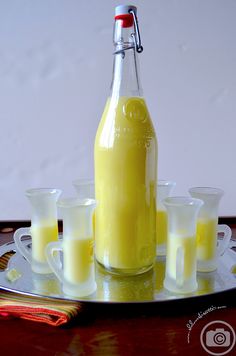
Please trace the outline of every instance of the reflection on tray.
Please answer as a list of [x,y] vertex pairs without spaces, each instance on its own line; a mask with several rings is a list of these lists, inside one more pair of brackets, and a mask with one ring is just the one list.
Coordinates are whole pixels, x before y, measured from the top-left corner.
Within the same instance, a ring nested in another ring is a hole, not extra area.
[[61,293],[61,288],[60,283],[57,278],[56,279],[54,275],[51,274],[46,276],[48,277],[46,279],[44,275],[42,275],[32,272],[31,277],[32,275],[32,281],[33,287],[32,291],[33,293],[47,296],[56,295],[60,295]]
[[111,301],[123,302],[142,301],[151,301],[154,299],[155,283],[155,273],[153,269],[143,274],[131,277],[122,277],[114,275],[109,274],[96,263],[96,275],[97,289],[96,296],[98,300]]
[[[220,260],[218,270],[214,272],[197,274],[198,290],[194,293],[186,295],[177,295],[164,289],[163,285],[165,274],[165,257],[158,257],[153,269],[143,274],[131,277],[122,277],[110,274],[103,269],[100,265],[96,264],[96,275],[97,291],[91,296],[84,298],[77,298],[80,300],[106,302],[141,302],[162,301],[195,296],[200,296],[236,288],[236,279],[232,269],[235,265],[236,257],[234,250],[229,249]],[[6,270],[0,270],[0,288],[4,289],[33,295],[67,299],[73,299],[63,294],[60,283],[54,274],[41,275],[32,272],[30,266],[26,260],[19,253],[8,254],[3,257],[6,266],[6,256],[10,257]],[[12,282],[7,279],[7,273],[13,268],[18,270],[21,274],[20,278]],[[6,244],[0,247],[0,257],[6,252]],[[7,247],[9,251],[14,250],[14,243],[10,244],[8,243]]]

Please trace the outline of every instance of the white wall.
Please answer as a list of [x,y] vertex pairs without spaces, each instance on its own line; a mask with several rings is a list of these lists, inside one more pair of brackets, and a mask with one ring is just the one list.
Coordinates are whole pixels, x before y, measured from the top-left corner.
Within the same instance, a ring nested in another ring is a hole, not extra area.
[[[52,186],[62,188],[65,196],[75,194],[70,182],[77,177],[93,177],[93,143],[96,130],[109,90],[112,66],[112,32],[114,8],[119,2],[107,0],[96,1],[62,0],[0,0],[0,210],[0,220],[29,218],[29,207],[23,192],[29,187]],[[220,211],[221,215],[236,215],[236,171],[235,167],[236,141],[236,126],[235,122],[236,100],[236,0],[150,0],[133,2],[138,6],[139,21],[144,50],[143,54],[139,55],[143,88],[159,139],[159,178],[176,180],[177,184],[175,194],[186,194],[189,186],[206,185],[221,187],[225,192]]]

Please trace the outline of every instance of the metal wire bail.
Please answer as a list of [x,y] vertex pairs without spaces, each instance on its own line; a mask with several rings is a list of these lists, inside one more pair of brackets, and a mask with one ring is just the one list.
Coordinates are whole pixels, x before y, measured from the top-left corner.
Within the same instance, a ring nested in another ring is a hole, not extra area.
[[135,32],[133,35],[135,43],[136,50],[139,54],[140,53],[143,51],[143,46],[141,44],[141,39],[139,29],[137,17],[135,12],[131,9],[130,8],[129,13],[132,14],[134,22],[134,26]]

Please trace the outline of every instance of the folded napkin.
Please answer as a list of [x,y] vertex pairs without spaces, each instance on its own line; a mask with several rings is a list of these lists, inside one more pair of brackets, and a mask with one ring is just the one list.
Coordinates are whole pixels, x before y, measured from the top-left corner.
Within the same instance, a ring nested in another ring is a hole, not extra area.
[[[67,323],[77,316],[81,312],[82,306],[77,302],[45,299],[23,295],[3,290],[0,289],[0,318],[20,318],[45,323],[50,325],[57,326]],[[5,269],[7,265],[8,259],[12,256],[12,252],[3,255],[0,259],[0,269]]]

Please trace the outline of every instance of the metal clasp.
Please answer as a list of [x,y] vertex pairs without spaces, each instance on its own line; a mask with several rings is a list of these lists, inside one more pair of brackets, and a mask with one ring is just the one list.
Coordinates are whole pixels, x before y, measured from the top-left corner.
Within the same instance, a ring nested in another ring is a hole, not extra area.
[[130,8],[129,13],[132,14],[134,22],[134,25],[135,33],[133,34],[136,50],[139,54],[140,53],[143,51],[143,46],[141,44],[141,39],[139,29],[137,17],[135,12],[131,9]]

